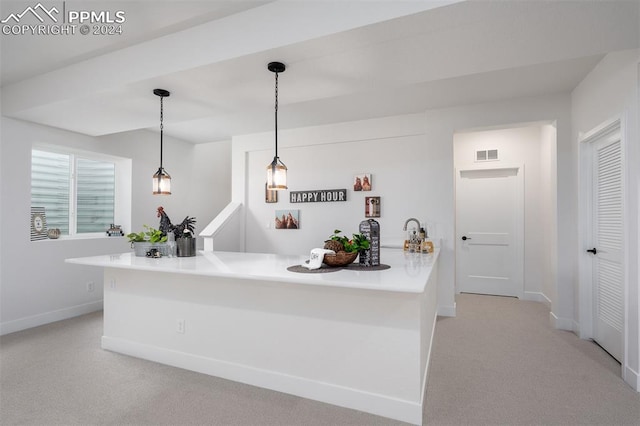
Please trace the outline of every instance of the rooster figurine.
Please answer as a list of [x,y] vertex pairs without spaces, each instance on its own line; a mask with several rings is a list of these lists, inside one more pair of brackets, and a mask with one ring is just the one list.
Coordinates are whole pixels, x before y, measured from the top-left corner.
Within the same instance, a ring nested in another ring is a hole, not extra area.
[[165,236],[170,232],[174,233],[175,238],[181,238],[186,230],[193,234],[195,227],[196,219],[192,217],[187,216],[181,223],[177,225],[173,225],[170,219],[167,215],[162,206],[157,208],[157,215],[160,219],[159,229]]

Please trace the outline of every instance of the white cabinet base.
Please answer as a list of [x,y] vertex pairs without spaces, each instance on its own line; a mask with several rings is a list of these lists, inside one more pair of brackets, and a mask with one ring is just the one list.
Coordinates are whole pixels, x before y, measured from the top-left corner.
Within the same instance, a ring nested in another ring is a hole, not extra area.
[[[420,292],[381,290],[375,287],[385,275],[378,272],[349,272],[370,277],[373,289],[301,284],[290,281],[224,276],[200,275],[193,273],[159,271],[105,265],[104,326],[102,348],[173,366],[416,424],[422,424],[427,371],[437,311],[437,264],[433,258],[431,264],[418,270],[426,283]],[[70,263],[91,263],[80,259]],[[404,269],[403,264],[391,267]]]

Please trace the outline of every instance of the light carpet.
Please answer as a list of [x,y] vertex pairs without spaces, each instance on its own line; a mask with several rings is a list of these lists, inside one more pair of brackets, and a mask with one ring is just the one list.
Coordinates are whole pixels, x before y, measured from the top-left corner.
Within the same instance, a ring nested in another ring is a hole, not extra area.
[[[163,365],[101,350],[102,316],[100,312],[4,336],[0,340],[0,425],[341,425],[399,425],[405,423]],[[462,294],[457,297],[457,318],[440,318],[437,322],[423,423],[433,425],[640,425],[640,396],[621,380],[619,364],[594,343],[578,339],[573,333],[551,329],[549,322],[549,311],[543,304],[508,298]]]

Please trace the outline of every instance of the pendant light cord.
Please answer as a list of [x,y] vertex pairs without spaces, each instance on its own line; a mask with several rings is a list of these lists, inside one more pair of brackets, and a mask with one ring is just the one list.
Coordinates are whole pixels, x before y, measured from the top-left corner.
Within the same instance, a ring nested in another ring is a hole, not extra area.
[[160,142],[160,168],[162,171],[163,167],[163,100],[164,96],[160,96],[160,101],[161,105],[160,112],[160,129],[161,133]]
[[278,158],[278,76],[279,72],[275,72],[275,157]]

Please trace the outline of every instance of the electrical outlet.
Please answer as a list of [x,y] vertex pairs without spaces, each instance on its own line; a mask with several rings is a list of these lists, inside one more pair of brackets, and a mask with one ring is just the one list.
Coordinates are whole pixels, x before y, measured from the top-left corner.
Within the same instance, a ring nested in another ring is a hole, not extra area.
[[111,280],[110,278],[109,285],[110,289],[116,289],[116,279],[112,278]]
[[176,328],[176,332],[179,333],[184,334],[185,332],[185,320],[183,319],[177,319]]
[[95,290],[95,283],[92,281],[88,282],[87,282],[86,286],[87,292],[94,292]]

